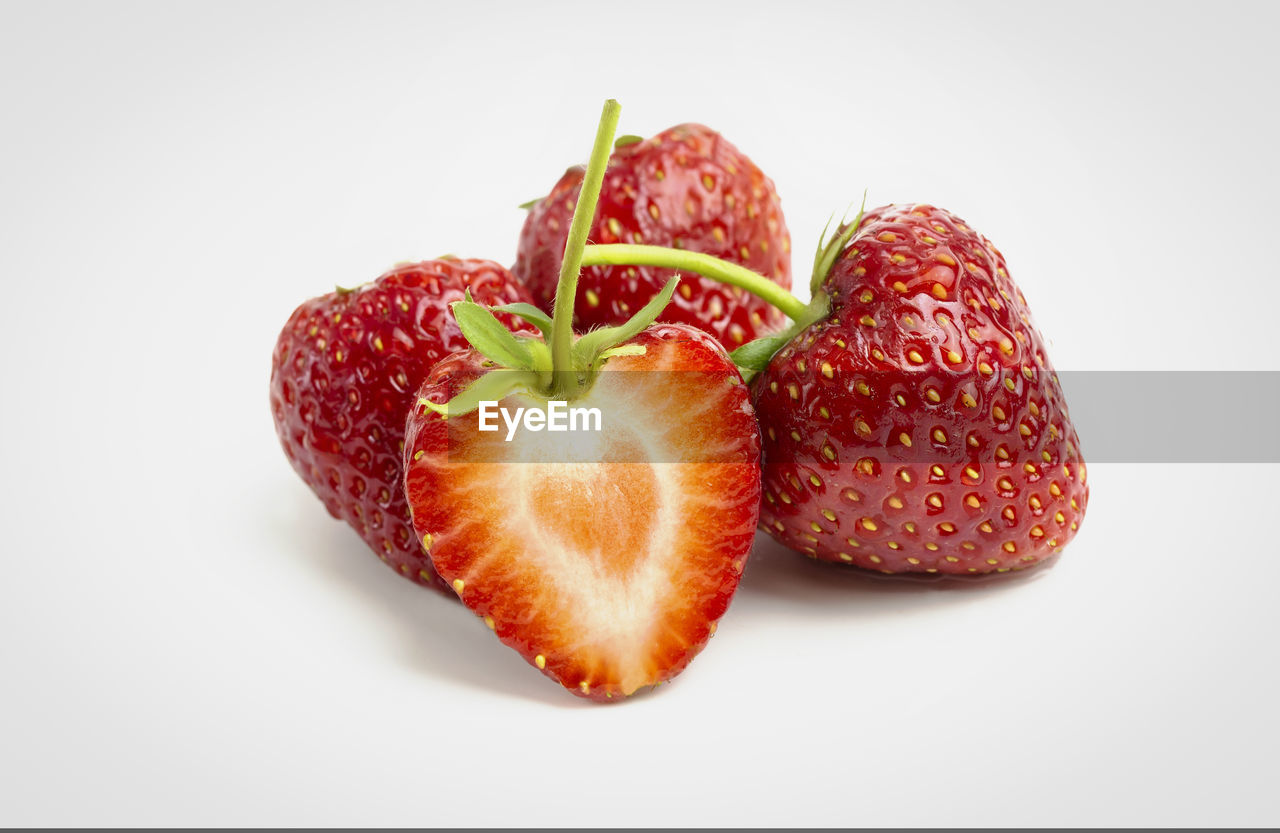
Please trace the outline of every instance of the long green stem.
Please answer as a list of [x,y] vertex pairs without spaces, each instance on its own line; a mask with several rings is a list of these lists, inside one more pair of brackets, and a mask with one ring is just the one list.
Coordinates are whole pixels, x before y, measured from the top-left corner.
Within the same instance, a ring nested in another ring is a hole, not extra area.
[[594,216],[620,113],[620,106],[616,100],[610,99],[604,105],[593,147],[572,220],[566,244],[554,302],[551,341],[552,362],[560,395],[570,399],[576,391],[578,385],[572,362],[572,346],[573,342],[572,321],[579,273],[582,265],[583,252]]
[[[787,290],[744,267],[706,254],[657,246],[625,244],[586,245],[581,258],[581,266],[612,265],[636,265],[660,267],[699,274],[726,284],[738,287],[772,304],[793,320],[800,320],[808,311],[808,307]],[[560,300],[557,294],[557,310]]]

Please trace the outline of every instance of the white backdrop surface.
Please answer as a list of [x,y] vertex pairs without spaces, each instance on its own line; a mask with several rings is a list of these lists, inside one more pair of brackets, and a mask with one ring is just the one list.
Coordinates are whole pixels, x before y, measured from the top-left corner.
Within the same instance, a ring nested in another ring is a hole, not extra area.
[[[269,354],[280,326],[303,298],[373,278],[393,262],[447,253],[512,261],[524,203],[587,154],[602,99],[622,101],[622,132],[646,135],[686,120],[720,129],[777,182],[801,274],[826,217],[870,189],[870,203],[928,201],[954,210],[997,242],[1030,301],[1060,369],[1280,369],[1275,342],[1278,51],[1278,4],[971,4],[759,3],[533,4],[387,3],[0,4],[0,346],[3,358],[0,443],[0,824],[809,825],[1276,824],[1280,700],[1276,465],[1093,465],[1089,516],[1057,567],[1021,581],[946,589],[861,580],[810,564],[761,538],[733,606],[708,648],[674,684],[616,707],[583,704],[540,676],[460,608],[395,576],[325,511],[285,463],[266,406]],[[1230,425],[1230,403],[1199,401],[1208,425]]]

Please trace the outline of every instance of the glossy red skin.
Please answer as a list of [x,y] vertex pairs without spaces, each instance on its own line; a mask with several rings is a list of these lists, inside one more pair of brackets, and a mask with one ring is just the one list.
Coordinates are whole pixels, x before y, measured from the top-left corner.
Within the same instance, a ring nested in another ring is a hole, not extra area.
[[1058,381],[1022,294],[1009,277],[1003,256],[986,240],[949,212],[926,205],[886,206],[869,212],[822,284],[833,300],[831,314],[799,334],[752,384],[764,435],[765,487],[762,526],[786,546],[816,558],[888,573],[979,574],[1024,569],[1052,556],[1074,536],[1087,506],[1086,468]]
[[[531,536],[510,537],[500,521],[518,498],[508,492],[493,500],[470,477],[484,478],[483,488],[511,489],[507,471],[494,475],[484,469],[512,469],[521,463],[490,462],[469,469],[460,450],[476,432],[473,423],[449,421],[420,405],[408,419],[405,454],[405,485],[417,534],[429,540],[431,555],[440,575],[450,582],[468,577],[453,587],[465,605],[487,622],[499,638],[537,668],[539,653],[544,657],[543,673],[577,696],[604,702],[628,696],[616,681],[570,650],[557,651],[554,606],[541,602],[554,582],[535,570],[518,572],[535,560],[519,546]],[[710,415],[701,415],[696,427],[707,444],[717,443],[714,460],[672,463],[693,468],[689,481],[722,505],[679,521],[681,541],[696,540],[697,546],[679,549],[678,598],[685,607],[678,616],[664,619],[652,645],[656,666],[648,687],[676,677],[706,645],[735,593],[758,526],[760,501],[759,432],[747,389],[724,349],[708,335],[684,325],[659,324],[649,327],[629,343],[646,346],[645,356],[612,358],[621,371],[674,371],[704,380],[716,380]],[[486,371],[485,359],[472,349],[449,356],[432,369],[418,395],[437,404],[446,402]],[[577,505],[587,525],[592,511],[604,511],[585,502]],[[700,396],[681,383],[671,397]],[[486,571],[478,580],[473,571],[478,563]],[[677,400],[674,410],[688,411]]]
[[[589,240],[594,243],[637,243],[673,247],[709,254],[746,266],[787,289],[791,286],[790,239],[774,185],[751,160],[716,132],[700,124],[674,126],[650,139],[616,148],[609,162]],[[687,274],[659,321],[685,323],[710,333],[731,350],[760,335],[781,330],[787,321],[777,309],[752,295],[700,276]],[[527,285],[545,311],[551,310],[567,235],[584,171],[580,166],[569,169],[551,191],[530,210],[523,228],[513,273]],[[613,266],[584,268],[577,289],[575,328],[581,331],[597,326],[623,323],[661,289],[675,271],[650,267]]]
[[[412,528],[402,486],[402,452],[405,421],[417,390],[430,368],[444,356],[468,346],[447,306],[462,299],[467,288],[478,302],[495,305],[532,300],[503,266],[486,260],[443,259],[399,266],[355,290],[335,292],[309,300],[295,310],[281,332],[273,352],[270,387],[271,410],[280,441],[292,466],[323,502],[331,515],[350,524],[382,561],[410,580],[453,595],[439,579]],[[507,326],[517,328],[517,319],[502,315]]]

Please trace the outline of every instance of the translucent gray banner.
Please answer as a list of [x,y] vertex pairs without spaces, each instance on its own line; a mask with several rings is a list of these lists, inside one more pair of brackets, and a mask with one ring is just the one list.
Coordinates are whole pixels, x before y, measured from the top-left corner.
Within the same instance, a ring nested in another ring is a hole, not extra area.
[[1114,462],[1137,463],[1280,463],[1280,371],[1060,371],[1058,375],[1073,423],[1079,435],[1083,457],[1089,463]]
[[[769,461],[813,463],[826,468],[877,463],[1057,465],[1082,457],[1086,463],[1280,463],[1280,371],[1061,371],[1055,378],[1030,368],[996,368],[984,363],[973,373],[927,370],[843,371],[825,364],[766,377],[777,385],[772,410],[760,429],[771,436]],[[741,462],[741,447],[722,434],[703,443],[699,433],[717,421],[714,409],[732,400],[723,391],[735,382],[724,372],[606,372],[608,394],[549,406],[537,396],[517,396],[504,403],[547,412],[534,424],[507,420],[491,408],[449,419],[448,457],[454,462],[699,462]],[[1059,386],[1080,445],[1075,448],[1057,406]],[[601,414],[573,414],[574,407],[602,406]],[[486,431],[484,443],[474,442],[480,429]],[[569,430],[546,430],[553,424]]]

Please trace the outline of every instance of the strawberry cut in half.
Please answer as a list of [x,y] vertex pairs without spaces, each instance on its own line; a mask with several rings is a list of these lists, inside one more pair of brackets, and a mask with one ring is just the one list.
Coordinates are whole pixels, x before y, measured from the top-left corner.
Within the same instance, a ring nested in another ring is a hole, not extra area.
[[[505,425],[497,432],[477,431],[478,412],[446,419],[422,403],[410,416],[406,439],[406,490],[415,526],[441,576],[502,641],[575,694],[607,701],[665,681],[680,672],[708,641],[736,589],[757,526],[760,496],[759,438],[746,387],[723,349],[706,335],[683,325],[654,325],[622,346],[644,348],[644,354],[609,358],[590,390],[568,404],[601,412],[599,434],[518,431],[508,443]],[[419,396],[438,405],[485,373],[481,354],[466,350],[434,367]],[[501,399],[502,408],[546,408],[547,400],[529,391]]]

